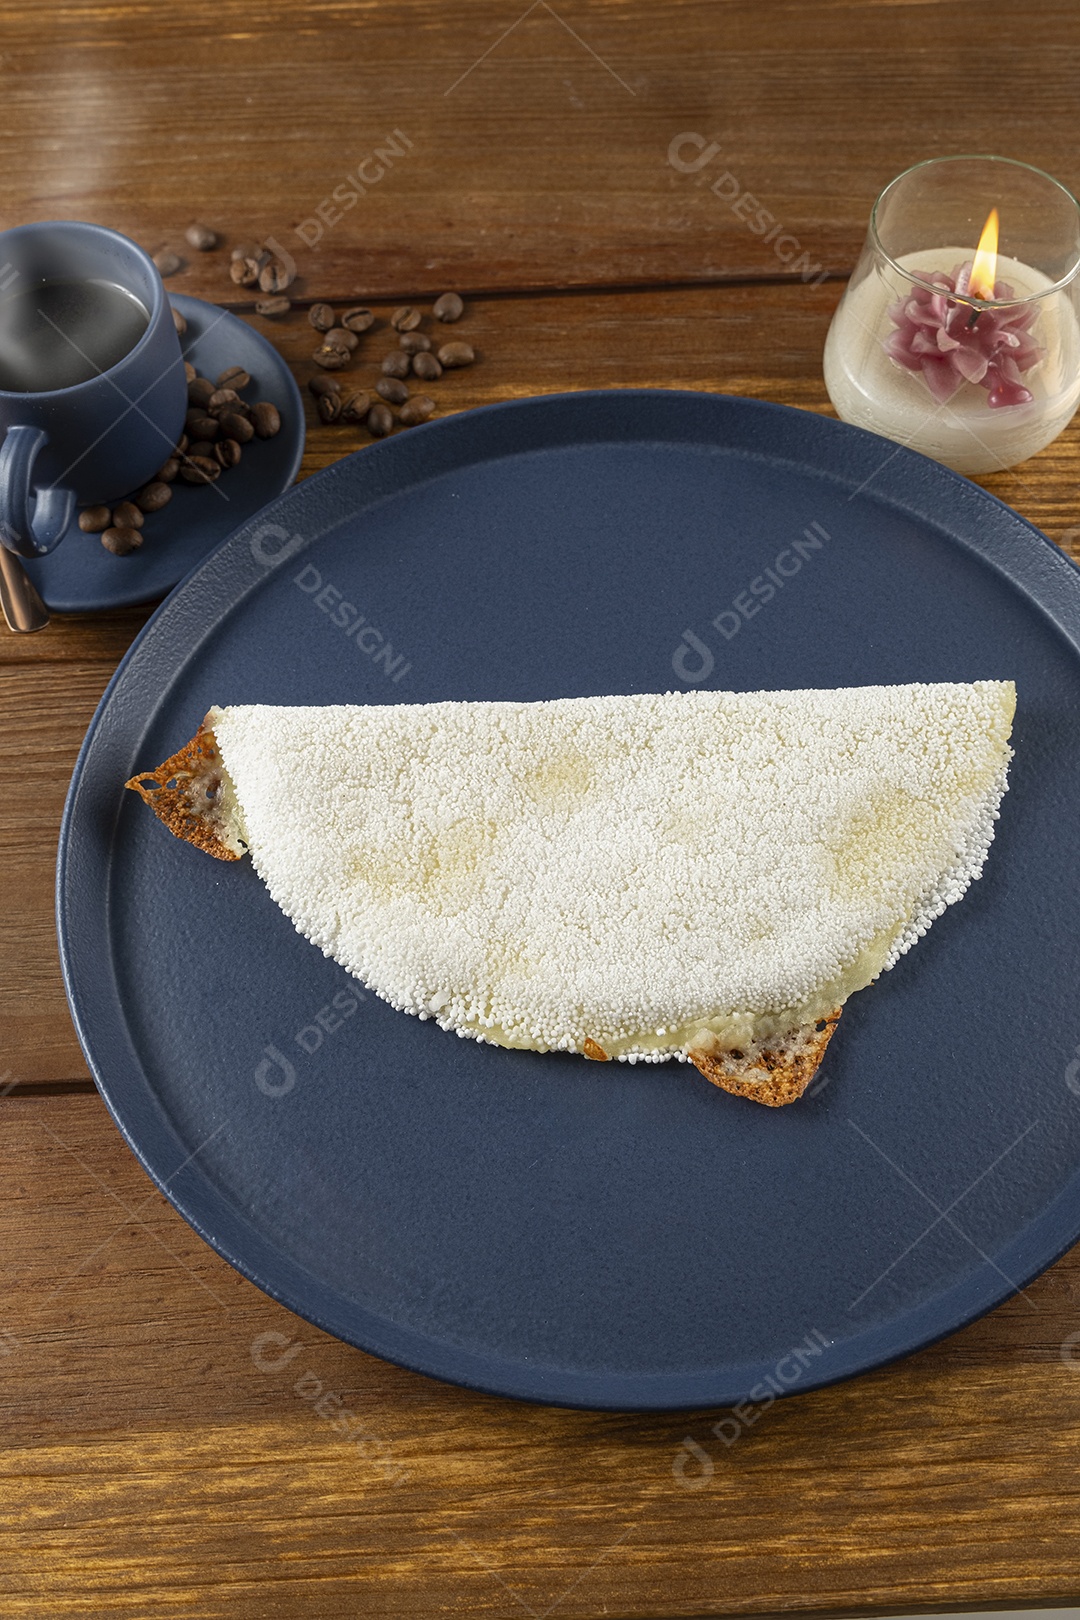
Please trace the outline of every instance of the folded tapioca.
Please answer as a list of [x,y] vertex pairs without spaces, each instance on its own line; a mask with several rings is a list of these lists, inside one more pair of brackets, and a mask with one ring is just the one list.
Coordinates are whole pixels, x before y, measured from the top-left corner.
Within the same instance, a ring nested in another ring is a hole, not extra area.
[[742,694],[703,691],[521,702],[444,702],[414,705],[301,707],[242,705],[211,709],[198,736],[164,765],[130,781],[175,833],[224,859],[249,854],[275,901],[306,937],[396,1008],[471,1038],[508,1047],[635,1061],[689,1060],[719,1086],[773,1106],[795,1099],[812,1079],[847,998],[892,965],[981,872],[1005,789],[1015,692],[1012,682],[982,681]]

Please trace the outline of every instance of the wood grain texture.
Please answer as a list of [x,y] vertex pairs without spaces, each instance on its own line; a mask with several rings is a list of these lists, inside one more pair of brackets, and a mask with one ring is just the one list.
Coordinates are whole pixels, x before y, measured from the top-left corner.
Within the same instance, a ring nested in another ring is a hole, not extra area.
[[[470,299],[464,319],[454,327],[424,322],[436,343],[455,336],[471,340],[479,355],[477,365],[423,385],[411,379],[409,387],[435,397],[441,414],[536,394],[597,387],[687,388],[733,393],[832,414],[822,379],[822,352],[828,325],[841,291],[838,285],[803,286],[753,284],[497,297]],[[1080,560],[1080,422],[1078,418],[1055,443],[1020,467],[979,480]],[[135,608],[95,616],[59,618],[37,636],[14,636],[0,623],[0,664],[106,659],[117,662],[150,612]],[[310,359],[318,338],[300,306],[282,320],[248,319],[284,354],[302,386],[308,436],[301,478],[372,442],[364,428],[321,424],[305,383],[318,369]],[[338,374],[342,385],[373,389],[382,359],[397,343],[388,321],[394,304],[376,302],[378,324],[365,336],[349,370]],[[147,548],[153,544],[153,517],[146,526]]]
[[[144,1177],[96,1097],[8,1099],[0,1105],[5,1144],[0,1216],[4,1308],[0,1344],[5,1416],[0,1454],[0,1608],[6,1617],[185,1615],[214,1620],[314,1615],[320,1620],[411,1620],[420,1616],[664,1617],[1069,1600],[1080,1588],[1080,1546],[1075,1457],[1080,1438],[1080,1365],[1060,1348],[1080,1324],[1080,1253],[1071,1254],[1029,1290],[1035,1311],[1018,1299],[938,1346],[850,1384],[803,1395],[765,1410],[728,1445],[712,1432],[718,1412],[634,1416],[527,1407],[444,1386],[363,1355],[301,1322],[240,1278],[193,1234]],[[672,1468],[688,1436],[712,1462],[713,1476],[698,1489],[680,1483]]]
[[53,891],[56,843],[66,787],[83,734],[113,670],[112,663],[71,661],[7,666],[0,673],[0,772],[7,788],[0,803],[0,866],[4,874],[4,903],[0,917],[0,1090],[18,1084],[89,1077],[68,1015],[60,977],[53,917]]
[[[1077,1600],[1080,1590],[1076,1458],[1080,1421],[1080,1248],[997,1312],[928,1351],[835,1389],[808,1393],[738,1421],[718,1412],[639,1417],[527,1407],[450,1388],[360,1354],[299,1321],[232,1272],[151,1187],[94,1093],[63,1002],[52,923],[53,858],[64,792],[85,727],[113,668],[150,609],[58,620],[36,638],[0,633],[0,858],[5,897],[0,920],[0,1373],[0,1613],[26,1620],[170,1615],[196,1620],[411,1620],[418,1616],[638,1620],[732,1614],[856,1614]],[[966,0],[431,0],[190,0],[182,9],[130,0],[5,5],[0,60],[0,224],[62,216],[99,220],[187,260],[169,288],[251,310],[227,276],[229,248],[272,235],[297,262],[296,309],[281,323],[252,318],[307,380],[314,341],[303,305],[318,297],[392,304],[455,286],[475,295],[461,327],[482,360],[430,387],[443,413],[558,389],[631,385],[716,389],[827,412],[820,353],[841,275],[855,260],[874,193],[907,163],[946,151],[1001,150],[1080,186],[1073,113],[1080,56],[1080,13],[1073,0],[970,6]],[[986,485],[1080,559],[1080,423],[1052,447]],[[320,425],[306,390],[308,475],[368,441],[361,430]],[[392,339],[384,324],[367,336],[347,381],[370,387]],[[671,165],[671,140],[688,132],[717,147],[698,171]],[[181,242],[193,216],[224,232],[220,250],[200,256]],[[783,229],[775,244],[750,229],[748,193]]]
[[[1080,1254],[1071,1254],[1030,1291],[1039,1311],[1013,1303],[931,1351],[836,1390],[818,1392],[765,1412],[730,1445],[711,1431],[723,1413],[631,1418],[531,1409],[456,1391],[366,1357],[297,1322],[230,1271],[153,1192],[94,1096],[23,1098],[0,1098],[7,1153],[0,1193],[0,1254],[7,1256],[0,1365],[5,1375],[3,1613],[39,1617],[169,1614],[211,1617],[481,1615],[682,1616],[1069,1600],[1080,1587],[1073,1460],[1080,1433],[1080,1373],[1059,1347],[1080,1325]],[[461,328],[481,349],[481,363],[435,387],[447,410],[586,383],[719,388],[824,409],[819,357],[835,289],[734,288],[480,301]],[[3,641],[0,738],[7,791],[0,833],[9,902],[0,939],[0,1005],[6,1066],[24,1082],[47,1085],[87,1073],[64,1009],[52,937],[51,888],[56,829],[68,774],[91,711],[141,613],[59,623],[40,637]],[[1061,537],[1071,515],[1078,440],[1076,427],[1038,459],[990,483]],[[364,1450],[342,1438],[293,1385],[302,1374],[357,1414]],[[365,441],[361,431],[312,425],[306,472]],[[687,1437],[706,1454],[714,1474],[699,1490],[680,1484],[671,1470]],[[251,1343],[266,1332],[303,1347],[281,1372],[260,1372]],[[274,333],[303,379],[312,335],[299,313]],[[368,383],[390,337],[376,330],[353,368]]]
[[[697,388],[774,400],[817,411],[830,411],[821,377],[821,353],[838,288],[746,285],[647,291],[488,298],[471,302],[463,322],[444,330],[472,340],[480,356],[476,365],[426,385],[445,414],[505,399],[591,386]],[[37,636],[14,636],[0,625],[0,750],[9,773],[0,829],[9,903],[0,924],[0,1087],[15,1080],[25,1088],[89,1078],[63,998],[53,930],[52,891],[56,841],[66,787],[87,724],[113,669],[150,610],[132,609],[105,615],[59,619]],[[982,482],[1080,558],[1080,417],[1057,442],[1020,467]],[[364,428],[320,424],[307,386],[302,388],[309,433],[303,468],[305,477],[372,441]],[[310,358],[316,338],[303,310],[278,323],[252,318],[286,356],[302,384],[317,370]],[[377,305],[381,322],[366,336],[341,384],[373,388],[382,358],[397,342],[386,321],[391,306]]]
[[[182,8],[134,1],[28,4],[5,5],[0,92],[7,114],[0,143],[0,218],[92,218],[129,232],[150,248],[181,247],[190,263],[170,284],[183,292],[220,295],[223,257],[187,251],[181,235],[194,214],[227,233],[229,242],[272,233],[297,261],[309,292],[372,296],[443,290],[692,281],[850,270],[877,190],[908,164],[937,153],[1000,150],[1043,167],[1077,189],[1080,164],[1071,126],[1080,57],[1080,14],[1072,0],[1041,0],[1037,8],[986,0],[974,15],[968,0],[689,0],[673,5],[631,0],[324,0],[300,7],[288,0],[189,0]],[[784,229],[772,243],[735,211],[710,188],[728,172]],[[672,138],[689,131],[721,147],[696,175],[677,171],[667,160]]]

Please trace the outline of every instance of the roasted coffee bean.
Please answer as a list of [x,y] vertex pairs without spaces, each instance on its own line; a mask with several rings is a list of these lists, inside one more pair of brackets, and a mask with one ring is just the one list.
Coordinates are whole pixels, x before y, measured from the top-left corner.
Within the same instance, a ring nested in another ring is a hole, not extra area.
[[393,430],[394,418],[388,405],[383,403],[376,403],[371,406],[366,418],[366,425],[369,432],[376,437],[387,436]]
[[343,347],[350,353],[355,352],[359,345],[360,339],[355,333],[343,327],[335,327],[326,333],[324,337],[324,344],[336,343]]
[[327,302],[317,302],[310,308],[308,316],[310,325],[318,332],[329,332],[336,324],[336,319],[333,309]]
[[409,374],[411,360],[409,356],[399,351],[391,351],[383,360],[380,368],[383,375],[398,378],[403,378]]
[[257,300],[255,304],[255,312],[266,318],[278,318],[288,313],[292,307],[291,301],[284,295]]
[[252,407],[252,424],[256,436],[262,439],[267,439],[274,436],[279,432],[281,424],[280,414],[275,406],[269,401],[259,401]]
[[295,273],[286,268],[280,261],[273,259],[259,272],[258,283],[261,290],[268,294],[278,294],[286,291],[295,278]]
[[338,394],[330,392],[318,395],[316,399],[317,412],[321,421],[327,424],[337,421],[342,412],[342,401]]
[[348,351],[333,344],[327,344],[322,346],[313,353],[312,358],[316,364],[326,370],[339,370],[349,363],[350,355]]
[[334,376],[320,373],[313,376],[308,383],[309,390],[317,397],[321,394],[329,392],[339,392],[341,387],[340,380]]
[[180,469],[180,478],[186,482],[199,485],[212,483],[220,476],[221,468],[211,450],[204,455],[197,455],[183,458]]
[[177,456],[181,455],[188,449],[189,441],[187,433],[181,435],[180,439],[174,449],[173,454]]
[[190,406],[197,407],[204,409],[215,392],[215,384],[208,378],[196,376],[188,385],[187,393]]
[[432,349],[432,341],[427,335],[417,331],[403,333],[399,339],[399,348],[406,354],[410,356]]
[[153,513],[163,508],[172,498],[171,482],[158,479],[147,484],[135,497],[135,503],[143,513]]
[[230,469],[238,464],[242,455],[242,449],[240,443],[232,438],[227,438],[217,441],[213,447],[215,458],[223,469]]
[[353,390],[341,399],[341,419],[346,422],[353,423],[359,423],[364,421],[372,405],[370,394],[363,390]]
[[376,385],[376,392],[389,403],[396,406],[403,405],[409,397],[409,391],[404,382],[392,375],[381,379]]
[[184,361],[184,370],[186,383],[189,384],[194,381],[198,375],[194,366],[189,362]]
[[358,306],[345,311],[340,317],[339,324],[343,327],[355,333],[362,333],[370,329],[374,323],[375,317],[372,311],[366,307]]
[[403,306],[395,311],[391,318],[391,324],[398,332],[406,332],[414,330],[420,325],[422,318],[421,312],[416,308],[409,306]]
[[447,323],[455,322],[460,319],[464,311],[464,305],[460,296],[454,292],[448,292],[441,295],[435,302],[433,306],[433,313],[440,322]]
[[187,322],[184,316],[176,308],[171,308],[171,313],[174,325],[178,335],[183,336],[187,330]]
[[436,409],[435,402],[427,395],[415,395],[410,398],[401,409],[399,419],[402,425],[407,426],[417,425],[425,421],[433,415]]
[[251,380],[250,374],[240,365],[232,365],[224,369],[217,377],[216,384],[218,389],[227,389],[241,390],[248,386]]
[[218,235],[213,229],[201,222],[194,222],[185,230],[185,239],[190,246],[199,251],[210,251],[218,245]]
[[180,461],[179,456],[173,456],[168,459],[158,471],[155,481],[167,484],[174,482],[179,473]]
[[230,386],[221,386],[211,395],[206,407],[208,413],[213,416],[219,418],[227,412],[240,414],[237,408],[244,403],[234,388]]
[[162,250],[153,255],[153,261],[159,272],[163,278],[171,276],[181,269],[183,262],[179,255],[170,250]]
[[254,435],[255,430],[250,419],[247,415],[233,411],[224,413],[218,420],[221,433],[224,437],[231,438],[242,444],[249,442]]
[[193,443],[193,451],[200,444],[215,440],[220,436],[220,429],[217,419],[207,414],[188,424],[189,435]]
[[257,259],[253,257],[246,257],[241,259],[233,259],[230,266],[230,276],[233,282],[244,287],[250,287],[258,284],[260,271]]
[[143,512],[135,502],[130,500],[125,500],[116,505],[113,509],[112,518],[113,526],[119,527],[142,528],[144,521]]
[[427,352],[419,352],[412,357],[412,371],[415,376],[423,380],[435,380],[443,374],[443,368],[436,356]]
[[112,523],[111,509],[103,505],[86,507],[79,513],[78,522],[80,530],[87,533],[99,533],[109,528]]
[[124,556],[139,548],[143,542],[143,535],[137,527],[114,526],[105,530],[101,535],[101,541],[104,547],[115,555]]
[[476,355],[471,345],[466,342],[458,340],[442,345],[438,351],[437,357],[441,365],[446,369],[460,368],[471,364],[475,361]]

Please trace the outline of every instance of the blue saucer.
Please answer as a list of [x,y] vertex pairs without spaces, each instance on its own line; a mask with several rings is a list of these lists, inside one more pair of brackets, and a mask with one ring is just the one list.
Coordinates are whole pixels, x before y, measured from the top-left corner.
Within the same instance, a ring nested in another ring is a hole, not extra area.
[[83,613],[136,604],[162,598],[223,539],[294,482],[301,460],[305,438],[303,402],[289,368],[273,346],[245,322],[205,301],[181,295],[170,295],[170,303],[189,323],[181,344],[184,358],[213,380],[229,365],[242,365],[253,378],[244,398],[270,400],[281,412],[282,429],[274,439],[246,445],[241,463],[210,488],[174,483],[173,498],[164,509],[147,517],[144,547],[124,558],[111,555],[96,536],[82,533],[75,522],[54,553],[25,565],[48,608],[55,613]]

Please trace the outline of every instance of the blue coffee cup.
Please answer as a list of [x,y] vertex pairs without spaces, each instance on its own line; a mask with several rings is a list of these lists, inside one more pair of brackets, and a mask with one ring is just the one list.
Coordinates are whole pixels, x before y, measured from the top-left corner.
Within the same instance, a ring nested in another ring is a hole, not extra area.
[[43,311],[31,308],[56,329],[45,335],[56,348],[71,343],[75,367],[90,374],[70,385],[37,388],[32,365],[18,387],[10,387],[11,372],[0,374],[0,458],[0,542],[29,559],[50,552],[68,531],[77,504],[108,504],[139,489],[169,457],[182,433],[187,405],[187,390],[179,339],[161,277],[149,256],[135,243],[116,232],[90,223],[58,221],[24,225],[0,233],[0,340],[4,331],[5,301],[48,290],[78,288],[85,283],[104,290],[100,296],[126,296],[142,308],[132,346],[107,365],[97,365],[82,327],[72,336]]

